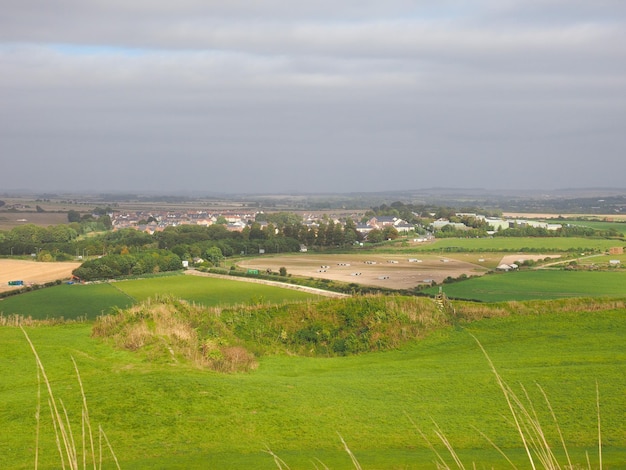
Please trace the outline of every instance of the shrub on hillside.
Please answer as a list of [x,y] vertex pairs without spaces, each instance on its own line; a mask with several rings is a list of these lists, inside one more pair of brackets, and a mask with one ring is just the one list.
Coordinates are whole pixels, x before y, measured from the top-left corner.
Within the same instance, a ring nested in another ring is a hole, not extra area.
[[190,304],[184,301],[165,296],[161,296],[124,310],[119,309],[113,314],[100,317],[95,323],[92,332],[93,337],[107,338],[120,348],[141,352],[148,360],[175,362],[185,361],[200,366],[223,372],[231,372],[244,371],[256,368],[257,363],[254,355],[241,346],[235,336],[224,326],[216,315],[212,315],[203,307]]

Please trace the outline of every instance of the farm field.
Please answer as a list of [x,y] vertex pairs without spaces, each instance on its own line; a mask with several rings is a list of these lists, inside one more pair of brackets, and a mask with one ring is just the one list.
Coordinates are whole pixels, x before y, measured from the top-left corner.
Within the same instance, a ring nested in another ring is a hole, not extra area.
[[[555,213],[531,213],[509,212],[505,212],[501,215],[506,218],[533,219],[556,219],[563,216],[563,214]],[[567,214],[567,215],[564,221],[567,223],[573,221],[570,219],[575,219],[584,217],[593,218],[600,220],[611,219],[617,222],[626,222],[626,215],[622,214],[586,214],[582,213],[580,214]],[[554,222],[560,222],[555,220]]]
[[439,283],[448,276],[457,277],[462,274],[473,275],[481,275],[489,270],[484,266],[452,257],[433,255],[425,255],[415,258],[402,254],[356,253],[327,255],[319,254],[269,256],[247,259],[238,263],[240,268],[278,271],[280,267],[285,267],[288,274],[305,277],[310,277],[396,289],[409,289],[421,284],[429,284],[433,280]]
[[[597,272],[550,270],[542,270],[524,271],[496,274],[443,285],[443,290],[450,297],[454,298],[490,302],[514,300],[553,299],[572,297],[626,297],[626,271],[621,270],[612,272],[602,271]],[[440,289],[436,287],[424,291],[433,295]]]
[[317,295],[279,287],[204,277],[178,275],[95,284],[87,284],[61,285],[6,298],[0,301],[0,312],[7,315],[16,313],[38,319],[53,318],[62,316],[66,319],[85,317],[92,319],[116,306],[123,308],[129,306],[136,301],[140,301],[159,294],[165,294],[207,306],[230,305],[241,303],[280,303],[318,298]]
[[[146,468],[277,469],[274,459],[264,451],[270,448],[293,468],[314,468],[318,458],[330,468],[354,469],[340,442],[339,432],[365,469],[434,469],[435,456],[417,432],[418,427],[435,443],[434,419],[469,468],[474,461],[481,468],[505,468],[508,464],[474,428],[496,442],[522,468],[528,467],[519,439],[510,421],[506,403],[484,357],[469,333],[478,337],[504,378],[520,395],[519,382],[525,384],[554,448],[558,449],[558,436],[535,382],[541,385],[549,397],[574,462],[585,466],[587,450],[592,466],[597,466],[596,380],[600,387],[604,468],[619,468],[626,458],[626,431],[624,426],[626,382],[623,337],[626,321],[622,310],[502,318],[479,321],[457,329],[446,329],[395,351],[339,358],[263,357],[257,370],[246,374],[225,375],[204,371],[180,363],[160,364],[145,362],[132,352],[115,350],[90,336],[89,324],[26,328],[47,370],[56,396],[66,404],[75,432],[80,432],[80,394],[70,356],[74,357],[80,371],[93,424],[103,426],[123,468]],[[37,384],[33,355],[20,329],[0,326],[0,377],[12,379],[0,381],[0,426],[12,432],[0,434],[0,468],[29,468],[33,465]],[[42,423],[39,469],[59,468],[58,458],[49,421]]]
[[[567,251],[584,252],[596,250],[605,251],[614,246],[622,246],[626,243],[622,240],[566,237],[543,238],[539,237],[495,237],[491,238],[449,238],[437,239],[431,242],[421,243],[409,243],[409,247],[396,249],[406,252],[417,252],[440,251],[443,255],[447,252],[468,251],[503,252],[507,251],[522,252],[534,252],[559,253]],[[388,250],[391,248],[385,247],[380,250]]]
[[197,276],[175,275],[157,278],[133,280],[116,282],[115,286],[123,292],[137,301],[142,301],[157,294],[166,294],[192,302],[198,303],[206,306],[229,305],[239,304],[282,303],[290,301],[298,301],[316,298],[318,296],[300,291],[261,284],[242,282],[236,280],[213,278]]
[[66,279],[70,277],[73,270],[80,266],[80,263],[74,262],[41,262],[25,260],[4,259],[0,259],[0,292],[17,288],[13,286],[8,286],[8,282],[12,280],[23,280],[25,284],[35,283],[39,284],[52,281],[59,279]]
[[68,223],[67,213],[63,212],[44,212],[40,213],[36,212],[14,212],[2,211],[0,214],[0,230],[10,230],[17,226],[28,224],[33,224],[43,226],[66,224]]
[[615,222],[593,221],[582,221],[574,220],[567,223],[573,225],[592,228],[598,230],[615,230],[623,235],[626,235],[626,221]]
[[99,315],[109,313],[114,306],[124,308],[132,305],[133,300],[109,283],[84,285],[79,284],[71,285],[64,284],[5,298],[0,301],[0,311],[4,316],[16,314],[35,319],[62,318],[67,319],[76,319],[81,317],[92,319]]

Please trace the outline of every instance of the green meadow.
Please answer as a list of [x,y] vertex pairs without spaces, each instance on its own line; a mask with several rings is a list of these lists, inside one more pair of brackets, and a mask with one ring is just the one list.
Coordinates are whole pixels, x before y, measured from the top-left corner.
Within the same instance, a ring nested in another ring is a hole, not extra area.
[[[453,327],[448,317],[424,320],[424,339],[409,339],[395,349],[341,357],[305,357],[272,347],[258,357],[258,368],[243,373],[222,374],[170,355],[155,360],[148,354],[116,347],[114,342],[92,336],[93,318],[116,307],[126,308],[162,293],[207,307],[230,306],[219,318],[233,325],[233,331],[247,331],[246,342],[263,333],[262,318],[246,318],[247,307],[317,299],[311,294],[259,284],[181,275],[86,285],[60,285],[0,300],[0,311],[5,315],[16,313],[37,318],[87,318],[86,322],[26,327],[41,359],[56,398],[65,405],[79,447],[81,430],[81,390],[71,358],[79,369],[93,426],[104,428],[122,468],[143,469],[280,469],[268,451],[275,453],[292,469],[318,468],[355,469],[342,443],[342,437],[364,469],[435,469],[436,454],[426,442],[427,438],[453,467],[453,461],[435,433],[438,428],[448,439],[467,468],[510,468],[486,438],[493,440],[520,469],[530,467],[501,389],[474,337],[480,341],[502,377],[525,402],[527,395],[560,461],[565,462],[551,414],[537,383],[549,398],[568,449],[577,468],[587,468],[587,454],[592,468],[599,468],[596,383],[599,387],[603,468],[620,468],[626,460],[626,351],[624,341],[626,317],[622,302],[549,299],[577,297],[625,298],[626,271],[590,272],[547,269],[490,275],[443,285],[448,297],[495,302],[545,298],[536,302],[501,304],[457,302],[460,318]],[[37,432],[37,371],[34,356],[20,328],[0,325],[0,430],[0,469],[33,468],[39,432],[38,469],[61,468],[44,389],[40,428]],[[347,323],[359,320],[358,312],[346,315],[354,302],[315,304],[331,318],[345,316]],[[385,315],[376,305],[367,321],[378,325],[360,325],[356,335],[379,334]],[[329,324],[304,324],[294,320],[288,335],[311,334],[330,328]],[[275,344],[281,343],[281,333],[267,327]],[[117,468],[106,451],[103,468]],[[275,326],[278,317],[267,317]],[[473,322],[463,319],[489,317]],[[411,298],[431,305],[430,300]]]
[[626,235],[626,222],[616,222],[594,221],[584,221],[574,220],[567,222],[572,225],[592,228],[596,230],[603,230],[605,231],[614,230],[617,232],[622,234],[622,236]]
[[597,251],[605,251],[614,246],[623,246],[625,242],[621,240],[615,240],[596,238],[557,237],[552,238],[540,237],[495,237],[491,238],[450,238],[438,239],[432,243],[414,246],[406,249],[407,252],[447,251],[453,251],[516,252],[555,252],[576,251],[580,252]]
[[113,307],[125,308],[137,301],[144,300],[157,294],[167,294],[206,306],[227,305],[242,303],[278,303],[316,298],[317,296],[300,291],[259,284],[196,276],[173,275],[160,277],[96,284],[65,284],[29,292],[0,300],[0,313],[5,315],[18,314],[31,317],[35,319],[58,318],[73,319],[81,317],[92,319],[99,315],[110,312]]
[[[262,358],[258,370],[244,374],[222,375],[181,365],[160,365],[147,363],[131,352],[115,350],[91,337],[89,324],[26,328],[41,357],[54,389],[70,411],[70,418],[79,430],[79,418],[71,410],[80,409],[80,393],[70,357],[76,360],[86,393],[91,421],[103,427],[123,468],[259,468],[277,468],[267,449],[277,454],[293,468],[313,468],[317,458],[330,468],[353,468],[340,442],[341,435],[364,468],[434,468],[434,457],[417,428],[435,443],[434,420],[467,464],[504,467],[506,462],[474,428],[484,433],[520,465],[525,455],[507,413],[506,403],[485,358],[469,333],[480,339],[502,376],[516,388],[524,383],[555,446],[558,436],[535,382],[541,385],[550,399],[570,451],[581,464],[588,450],[593,464],[597,466],[596,380],[600,388],[604,465],[618,465],[626,456],[626,431],[622,421],[626,414],[623,335],[626,319],[622,311],[486,319],[456,329],[446,329],[396,351],[338,358],[312,358],[276,356]],[[0,422],[6,431],[0,439],[0,468],[29,468],[33,462],[37,384],[33,357],[20,329],[5,327],[0,329],[2,357],[0,376],[12,378],[0,387],[3,406]],[[40,468],[58,468],[58,459],[49,422],[41,426]]]
[[[598,464],[597,441],[596,381],[600,392],[604,465],[615,469],[626,460],[626,402],[626,351],[623,347],[624,311],[610,311],[498,317],[441,330],[421,341],[409,343],[397,350],[336,358],[310,358],[282,355],[261,357],[258,369],[248,373],[226,375],[199,369],[183,363],[155,364],[132,352],[119,350],[91,337],[89,323],[26,328],[42,360],[57,399],[63,400],[75,430],[80,433],[80,391],[70,358],[77,360],[93,424],[104,428],[122,468],[144,469],[233,468],[277,469],[268,449],[282,458],[292,468],[320,468],[319,460],[332,469],[354,468],[340,441],[341,435],[364,469],[434,469],[435,456],[418,430],[436,443],[435,425],[442,430],[468,467],[475,461],[479,468],[502,468],[508,465],[476,428],[503,449],[511,459],[523,468],[529,467],[505,402],[486,360],[470,333],[479,339],[505,380],[523,397],[519,384],[525,384],[549,439],[558,452],[558,434],[536,383],[545,389],[575,463],[584,464],[586,451],[594,468]],[[20,329],[0,327],[0,401],[0,427],[11,431],[0,434],[0,468],[33,468],[36,426],[37,382],[34,358]],[[59,468],[59,460],[45,403],[40,434],[39,469]],[[105,458],[105,468],[113,468],[110,456]],[[445,453],[440,442],[435,448]]]
[[[622,270],[608,271],[578,271],[550,270],[539,270],[512,272],[487,275],[444,285],[443,290],[451,298],[491,302],[513,300],[552,299],[576,297],[624,297],[626,293],[626,271]],[[438,292],[439,286],[424,291],[433,294]]]
[[5,316],[15,314],[26,316],[30,316],[35,319],[59,318],[74,319],[81,317],[94,319],[97,315],[110,312],[111,307],[117,306],[124,308],[130,306],[134,301],[125,294],[117,289],[110,283],[82,285],[78,284],[70,285],[64,284],[5,298],[0,301],[0,312]]
[[305,292],[261,284],[224,279],[185,275],[117,282],[115,286],[123,292],[139,301],[152,297],[156,293],[170,295],[207,306],[226,305],[245,303],[279,303],[309,299],[318,297]]

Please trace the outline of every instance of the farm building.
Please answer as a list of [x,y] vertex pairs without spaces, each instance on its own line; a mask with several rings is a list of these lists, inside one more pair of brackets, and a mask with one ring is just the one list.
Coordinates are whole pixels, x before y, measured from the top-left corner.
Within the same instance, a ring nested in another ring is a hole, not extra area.
[[624,248],[622,247],[610,247],[609,250],[609,254],[614,255],[624,254]]

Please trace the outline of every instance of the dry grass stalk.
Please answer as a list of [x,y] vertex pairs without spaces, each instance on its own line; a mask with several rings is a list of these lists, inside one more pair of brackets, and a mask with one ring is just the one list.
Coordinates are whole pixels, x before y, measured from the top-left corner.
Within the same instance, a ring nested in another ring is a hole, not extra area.
[[[537,468],[537,463],[547,470],[556,470],[562,468],[548,441],[533,404],[525,388],[522,388],[527,404],[523,403],[520,399],[504,381],[496,369],[493,363],[480,342],[472,335],[484,354],[506,400],[517,430],[526,451],[529,462],[533,469]],[[565,453],[567,461],[566,468],[573,469],[573,465],[559,425],[556,416],[544,390],[538,385],[553,419],[560,441]],[[599,453],[599,468],[602,469],[601,434],[599,395],[598,384],[596,383]],[[592,468],[587,454],[587,468]]]
[[[68,466],[72,470],[79,470],[78,452],[68,412],[62,401],[55,399],[51,385],[42,362],[30,338],[22,326],[20,327],[36,359],[38,384],[36,422],[35,469],[39,468],[39,460],[40,418],[41,402],[41,380],[42,376],[48,392],[48,403],[55,435],[55,439],[61,463],[61,468],[65,470]],[[81,422],[82,461],[83,469],[87,469],[87,459],[89,453],[93,462],[94,470],[98,468],[96,464],[93,436],[83,384],[75,361],[72,356],[72,360],[76,372],[82,399]],[[100,426],[100,437],[105,439],[118,469],[120,469],[119,463],[106,436]],[[100,445],[100,469],[102,466],[102,453]],[[91,452],[87,450],[87,439],[89,440]]]
[[[118,309],[115,314],[99,317],[95,323],[92,332],[93,336],[109,338],[119,347],[135,351],[143,349],[152,358],[168,359],[177,364],[181,357],[199,367],[208,367],[219,372],[234,372],[252,370],[258,366],[254,355],[241,346],[229,345],[225,338],[220,337],[216,338],[201,339],[195,327],[199,323],[209,315],[217,316],[221,315],[221,309],[210,309],[166,296],[161,296],[124,310]],[[254,311],[249,307],[245,308],[249,311]]]
[[348,454],[349,455],[354,466],[356,470],[362,470],[362,469],[358,461],[352,452],[349,448],[342,436],[341,435],[339,436],[344,447],[344,449]]
[[273,457],[274,461],[276,465],[279,470],[290,470],[290,468],[278,455],[274,453],[271,449],[268,448],[264,451],[266,452]]
[[85,317],[79,317],[75,319],[54,318],[50,319],[34,319],[29,316],[15,314],[5,315],[0,312],[0,326],[15,327],[20,327],[49,326],[72,323],[83,323],[87,321]]
[[[544,390],[537,385],[544,398],[551,415],[568,463],[563,467],[559,462],[549,443],[531,399],[525,388],[521,386],[526,402],[525,404],[503,379],[498,372],[486,351],[478,340],[472,335],[485,357],[505,398],[513,420],[514,425],[520,437],[530,465],[532,469],[542,468],[549,470],[573,469],[578,468],[573,465],[561,430],[552,407]],[[453,447],[435,422],[435,434],[441,441],[452,457],[457,468],[461,469],[465,468]],[[439,469],[452,469],[423,432],[409,419],[437,458],[436,464]],[[602,458],[602,449],[599,389],[596,381],[596,391],[598,426],[598,442],[599,468],[603,469]],[[517,468],[505,453],[490,439],[480,431],[478,431],[507,461],[513,468]],[[591,470],[591,463],[587,452],[587,468]]]

